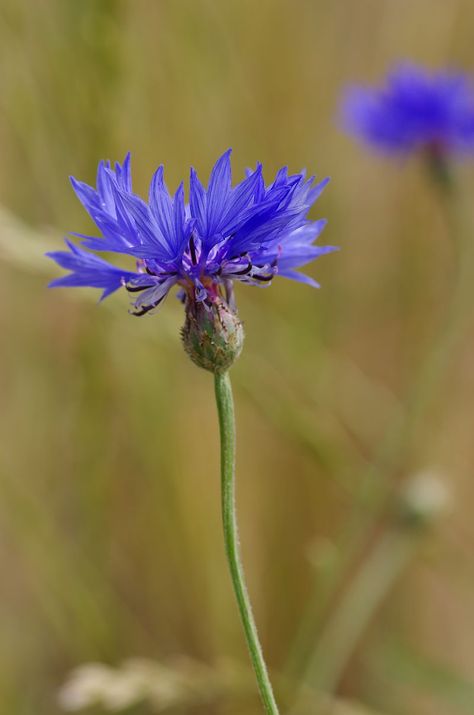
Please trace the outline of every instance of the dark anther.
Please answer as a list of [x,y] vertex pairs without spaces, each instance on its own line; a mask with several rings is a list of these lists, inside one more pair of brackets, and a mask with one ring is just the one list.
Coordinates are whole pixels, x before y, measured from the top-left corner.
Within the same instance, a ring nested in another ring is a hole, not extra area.
[[138,311],[132,312],[131,314],[136,317],[140,317],[146,314],[155,308],[162,302],[165,297],[166,296],[162,296],[162,297],[153,303],[149,305],[141,307]]
[[163,277],[169,277],[174,276],[176,275],[176,271],[166,271],[152,272],[147,266],[146,268],[146,273],[151,276],[160,278]]
[[156,308],[155,304],[154,304],[147,306],[143,307],[139,310],[131,313],[134,317],[140,317],[144,315],[154,308],[155,306]]
[[150,285],[138,286],[130,286],[126,285],[126,290],[131,293],[137,293],[149,288],[153,287],[154,284],[148,284]]
[[252,265],[251,261],[249,259],[247,266],[243,269],[239,271],[235,271],[234,270],[233,275],[244,275],[249,273],[253,266]]
[[272,273],[271,275],[267,276],[254,275],[252,276],[251,277],[256,280],[263,282],[268,282],[272,280],[274,276]]
[[190,254],[191,252],[191,258],[193,265],[196,265],[197,263],[196,249],[195,247],[194,238],[192,234],[189,241]]

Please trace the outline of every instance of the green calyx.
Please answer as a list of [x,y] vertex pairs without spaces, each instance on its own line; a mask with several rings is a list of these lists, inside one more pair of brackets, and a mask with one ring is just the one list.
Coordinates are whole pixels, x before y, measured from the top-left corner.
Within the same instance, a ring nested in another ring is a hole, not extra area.
[[244,333],[243,326],[238,316],[221,297],[215,297],[210,305],[195,301],[186,301],[186,319],[182,331],[182,338],[184,347],[187,353],[196,365],[214,373],[223,373],[228,370],[241,353],[244,339]]

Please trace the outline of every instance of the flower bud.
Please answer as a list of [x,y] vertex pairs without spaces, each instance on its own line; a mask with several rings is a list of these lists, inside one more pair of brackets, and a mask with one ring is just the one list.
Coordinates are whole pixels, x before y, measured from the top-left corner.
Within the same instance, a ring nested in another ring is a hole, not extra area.
[[186,299],[186,319],[182,331],[182,339],[185,350],[196,365],[214,373],[221,373],[227,371],[240,354],[243,345],[244,333],[242,324],[237,314],[233,311],[222,297],[217,296],[207,303]]
[[449,510],[451,501],[451,495],[444,478],[433,471],[424,471],[414,476],[405,486],[402,492],[398,506],[400,517],[407,526],[417,527],[426,527]]

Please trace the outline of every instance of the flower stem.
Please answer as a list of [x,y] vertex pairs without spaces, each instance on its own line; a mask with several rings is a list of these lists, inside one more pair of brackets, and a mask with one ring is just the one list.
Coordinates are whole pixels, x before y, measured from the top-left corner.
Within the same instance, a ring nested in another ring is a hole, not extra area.
[[230,379],[227,373],[215,373],[215,391],[220,431],[221,461],[222,513],[226,553],[234,589],[249,650],[265,712],[269,715],[278,715],[278,711],[259,639],[247,589],[240,555],[235,500],[235,459],[236,447],[234,405]]

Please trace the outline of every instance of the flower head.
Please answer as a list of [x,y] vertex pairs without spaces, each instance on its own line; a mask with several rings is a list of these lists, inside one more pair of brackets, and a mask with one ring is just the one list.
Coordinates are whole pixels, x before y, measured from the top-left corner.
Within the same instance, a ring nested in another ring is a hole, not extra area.
[[[134,297],[133,315],[142,315],[157,307],[175,285],[185,300],[209,305],[225,292],[228,298],[234,280],[256,285],[268,285],[276,274],[315,285],[314,280],[294,270],[334,248],[314,246],[313,242],[324,228],[325,220],[311,221],[307,218],[308,211],[328,181],[314,185],[314,178],[306,179],[304,173],[289,175],[286,168],[280,170],[271,184],[265,185],[260,164],[237,185],[232,187],[229,149],[215,163],[207,188],[202,185],[195,171],[191,169],[189,206],[185,202],[184,190],[182,182],[174,194],[170,194],[164,181],[163,167],[159,167],[152,179],[147,203],[132,191],[129,154],[122,165],[101,162],[98,168],[96,189],[72,178],[74,190],[100,231],[100,237],[81,236],[83,248],[66,241],[69,250],[49,253],[50,257],[71,273],[52,281],[51,286],[85,286],[102,288],[102,299],[123,286]],[[92,252],[120,253],[136,260],[136,270],[121,269]]]
[[[132,315],[141,316],[157,308],[173,287],[177,287],[186,308],[186,322],[183,332],[184,345],[195,362],[208,369],[225,370],[240,352],[244,333],[235,311],[232,287],[235,280],[258,286],[269,285],[276,274],[317,286],[314,280],[296,270],[321,255],[336,250],[331,246],[320,247],[312,244],[325,226],[325,220],[309,221],[307,213],[326,185],[327,179],[314,185],[314,177],[307,179],[304,173],[290,175],[286,168],[281,169],[269,186],[264,183],[261,164],[249,171],[241,182],[232,187],[230,149],[220,157],[213,168],[207,188],[202,185],[195,171],[191,168],[189,204],[185,203],[183,183],[172,196],[164,183],[163,166],[159,167],[152,179],[147,203],[132,191],[129,154],[122,165],[101,162],[98,168],[96,189],[72,178],[74,190],[100,231],[99,238],[74,234],[82,239],[82,248],[66,240],[69,250],[49,253],[50,257],[71,273],[52,281],[51,286],[88,286],[102,289],[102,299],[123,286],[134,297]],[[122,269],[97,256],[95,252],[119,253],[135,260],[135,270]]]
[[461,155],[474,152],[474,87],[470,78],[462,74],[445,70],[433,73],[413,65],[406,64],[397,67],[388,74],[385,85],[381,88],[351,87],[346,93],[342,108],[343,123],[347,131],[376,149],[389,153],[408,153],[424,150],[442,155],[451,154]]

